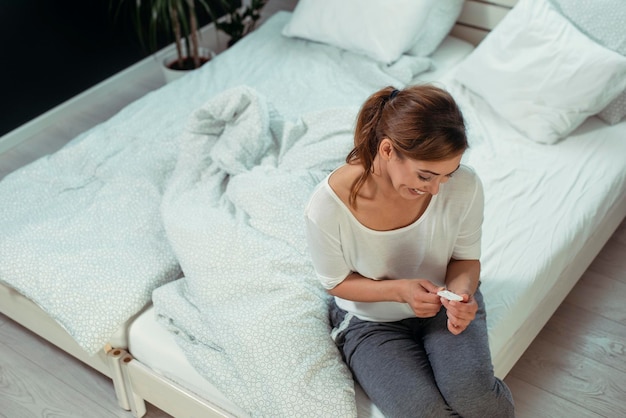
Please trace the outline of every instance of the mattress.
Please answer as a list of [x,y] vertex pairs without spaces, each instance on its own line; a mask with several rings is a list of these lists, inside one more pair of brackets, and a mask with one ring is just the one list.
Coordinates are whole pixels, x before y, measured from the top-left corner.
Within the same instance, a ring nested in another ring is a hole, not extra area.
[[[481,288],[487,304],[490,345],[494,359],[501,356],[517,337],[528,318],[541,309],[554,310],[561,300],[546,300],[546,296],[567,279],[570,290],[574,283],[563,275],[577,270],[580,276],[590,261],[588,253],[597,235],[604,235],[605,241],[626,215],[626,167],[623,162],[626,151],[626,122],[609,126],[596,117],[590,117],[566,139],[554,145],[547,146],[530,141],[500,118],[489,105],[454,81],[454,74],[450,74],[442,82],[459,103],[467,120],[470,148],[462,160],[474,168],[482,180],[485,190],[485,209],[483,229]],[[607,224],[609,228],[608,237],[603,230]]]

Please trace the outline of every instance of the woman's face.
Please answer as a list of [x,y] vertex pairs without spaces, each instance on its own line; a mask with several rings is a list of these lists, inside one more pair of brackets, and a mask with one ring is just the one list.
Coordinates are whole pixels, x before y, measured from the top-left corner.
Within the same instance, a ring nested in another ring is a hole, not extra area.
[[403,197],[407,199],[419,199],[429,195],[436,195],[439,191],[440,185],[448,181],[459,167],[462,155],[458,155],[445,160],[433,161],[425,161],[415,160],[405,157],[399,155],[395,150],[391,149],[386,165],[389,178],[394,189]]

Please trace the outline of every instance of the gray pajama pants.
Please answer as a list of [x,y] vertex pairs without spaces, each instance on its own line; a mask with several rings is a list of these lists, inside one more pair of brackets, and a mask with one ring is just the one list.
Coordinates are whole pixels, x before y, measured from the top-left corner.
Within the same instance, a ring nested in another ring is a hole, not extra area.
[[462,334],[454,335],[448,331],[445,307],[434,318],[412,318],[390,323],[363,321],[341,309],[332,301],[330,313],[334,339],[354,377],[375,405],[389,418],[412,417],[446,417],[485,418],[514,417],[514,409],[512,396],[507,386],[494,376],[488,342],[485,308],[481,292],[477,291],[475,295],[479,308],[475,319]]

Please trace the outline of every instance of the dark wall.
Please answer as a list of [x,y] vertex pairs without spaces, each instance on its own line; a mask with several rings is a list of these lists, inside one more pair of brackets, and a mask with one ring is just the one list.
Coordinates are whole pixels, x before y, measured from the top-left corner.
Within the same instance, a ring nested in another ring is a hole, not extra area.
[[[121,17],[115,20],[110,8],[110,0],[0,0],[0,38],[3,42],[0,63],[0,136],[21,125],[147,56],[147,52],[140,46],[130,20]],[[200,25],[211,22],[206,14],[199,13]],[[160,42],[163,47],[168,42]],[[132,5],[134,0],[126,1]]]
[[70,98],[141,59],[146,55],[136,40],[132,27],[121,21],[113,22],[108,0],[5,0],[0,2],[0,36],[3,41],[0,76],[2,81],[0,124],[0,136]]
[[[0,0],[0,37],[2,58],[0,62],[0,136],[16,128],[149,55],[139,43],[135,30],[127,14],[116,19],[110,5],[122,0]],[[212,21],[206,12],[198,8],[198,19],[201,27]],[[157,49],[166,46],[170,41],[169,37],[161,34]],[[218,15],[222,14],[216,6],[223,0],[207,0]],[[241,5],[240,0],[230,0],[234,8]],[[127,6],[132,6],[135,0],[125,0]]]

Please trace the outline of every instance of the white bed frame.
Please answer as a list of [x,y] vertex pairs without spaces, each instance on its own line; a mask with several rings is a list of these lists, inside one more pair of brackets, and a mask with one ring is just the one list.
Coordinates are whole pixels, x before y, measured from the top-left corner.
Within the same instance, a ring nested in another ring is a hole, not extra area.
[[[0,312],[112,379],[119,405],[124,409],[131,410],[135,416],[140,417],[146,413],[144,401],[148,401],[164,411],[175,416],[230,417],[231,415],[219,407],[195,395],[156,373],[135,359],[122,347],[107,346],[95,356],[89,356],[58,323],[48,316],[39,306],[9,287],[0,284]],[[626,198],[624,196],[601,227],[585,245],[576,258],[576,264],[571,264],[541,302],[542,309],[535,311],[506,347],[494,359],[497,376],[504,378],[549,319],[626,216]],[[463,11],[451,34],[477,45],[518,0],[466,0]],[[107,83],[118,84],[135,77],[142,66],[153,65],[153,57],[143,61],[10,133],[0,138],[0,154],[26,140],[43,125],[53,122],[59,113],[91,102],[106,89]],[[281,3],[294,3],[290,0]]]

